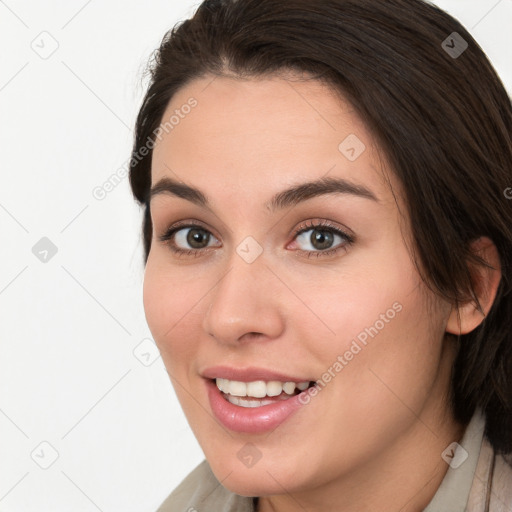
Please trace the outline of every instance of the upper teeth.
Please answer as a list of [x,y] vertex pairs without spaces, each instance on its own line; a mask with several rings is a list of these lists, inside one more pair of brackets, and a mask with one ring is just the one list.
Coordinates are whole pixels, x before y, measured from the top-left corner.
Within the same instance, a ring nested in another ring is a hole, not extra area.
[[216,383],[218,389],[225,393],[232,395],[241,397],[248,396],[259,398],[262,398],[266,396],[277,396],[284,392],[290,395],[294,393],[296,387],[302,391],[309,387],[309,381],[299,382],[301,383],[289,382],[271,381],[267,382],[263,381],[244,382],[236,381],[232,381],[227,379],[217,378]]

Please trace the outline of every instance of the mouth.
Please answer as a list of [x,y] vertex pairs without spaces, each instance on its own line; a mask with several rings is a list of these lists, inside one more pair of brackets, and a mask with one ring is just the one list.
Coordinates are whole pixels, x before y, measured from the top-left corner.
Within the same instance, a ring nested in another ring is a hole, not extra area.
[[246,408],[258,408],[288,400],[315,385],[315,381],[308,381],[296,382],[288,381],[284,382],[275,380],[269,381],[260,380],[245,382],[220,378],[215,378],[210,380],[214,383],[224,399],[233,405]]
[[[205,379],[206,391],[213,415],[224,427],[234,432],[256,434],[272,431],[295,415],[300,410],[310,403],[310,397],[306,396],[310,387],[314,387],[315,381],[304,381],[298,382],[288,381],[243,381],[214,377]],[[314,415],[318,414],[319,403],[308,405],[308,410]]]

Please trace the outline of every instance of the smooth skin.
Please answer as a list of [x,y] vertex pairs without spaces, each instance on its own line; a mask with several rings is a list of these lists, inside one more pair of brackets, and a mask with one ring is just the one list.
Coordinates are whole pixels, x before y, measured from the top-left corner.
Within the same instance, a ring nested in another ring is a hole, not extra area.
[[[155,145],[152,163],[152,185],[167,176],[200,190],[209,199],[209,209],[171,194],[157,194],[150,202],[154,234],[145,273],[144,300],[146,318],[187,419],[217,479],[228,489],[244,496],[259,496],[258,512],[341,511],[417,512],[428,506],[449,467],[440,456],[450,443],[461,439],[465,426],[455,423],[447,399],[451,366],[457,350],[445,333],[463,334],[476,328],[484,318],[472,303],[460,308],[460,325],[454,308],[428,291],[419,277],[404,240],[410,240],[410,220],[401,217],[393,193],[404,210],[402,189],[371,135],[350,105],[321,82],[284,75],[246,80],[208,76],[189,83],[173,97],[163,118],[164,122],[193,96],[198,105]],[[209,366],[258,367],[318,380],[349,347],[352,341],[398,301],[402,309],[315,397],[270,434],[242,434],[226,430],[212,414],[201,373]],[[294,206],[273,211],[265,206],[274,195],[294,185],[324,177],[342,178],[371,190],[377,200],[346,193],[331,193],[309,198]],[[473,245],[497,270],[478,273],[478,290],[484,313],[490,310],[501,275],[496,247],[484,237]],[[357,159],[351,162],[338,146],[352,133],[367,147]],[[250,265],[235,250],[250,235],[264,250]],[[159,237],[180,220],[200,225],[199,239],[188,236],[192,228],[182,228],[171,241],[161,241]],[[253,467],[247,468],[236,455],[247,442],[254,444],[263,456]],[[353,236],[353,244],[343,237],[310,225],[323,221]],[[171,245],[184,250],[197,249],[194,254],[172,252]]]

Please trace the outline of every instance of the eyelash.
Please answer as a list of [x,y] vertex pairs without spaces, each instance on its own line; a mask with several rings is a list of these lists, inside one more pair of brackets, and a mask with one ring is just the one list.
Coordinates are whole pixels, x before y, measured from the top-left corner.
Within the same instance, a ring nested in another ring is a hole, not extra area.
[[[326,220],[320,221],[309,221],[305,224],[300,226],[293,234],[293,241],[301,234],[308,231],[317,229],[337,235],[346,241],[333,248],[324,250],[312,251],[297,249],[296,251],[300,253],[306,253],[308,258],[315,257],[325,257],[333,255],[341,250],[345,250],[355,242],[355,238],[343,231]],[[182,256],[193,256],[198,257],[210,248],[196,249],[183,249],[176,247],[173,243],[173,238],[176,233],[184,229],[196,228],[204,231],[214,236],[211,232],[202,225],[184,222],[183,224],[177,224],[171,227],[162,235],[158,237],[159,241],[165,244],[176,254]]]

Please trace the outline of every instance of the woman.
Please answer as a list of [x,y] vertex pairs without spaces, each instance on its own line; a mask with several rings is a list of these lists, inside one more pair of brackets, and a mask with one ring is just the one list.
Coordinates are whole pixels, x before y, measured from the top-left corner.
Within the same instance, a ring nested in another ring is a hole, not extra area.
[[130,181],[135,198],[144,208],[143,235],[145,254],[144,302],[146,317],[184,411],[206,458],[163,503],[160,511],[421,511],[512,511],[512,469],[506,458],[512,450],[512,364],[511,299],[512,211],[507,192],[512,184],[512,106],[503,86],[479,45],[458,22],[436,7],[418,0],[212,0],[203,2],[194,16],[166,34],[152,64],[150,84],[137,120]]

